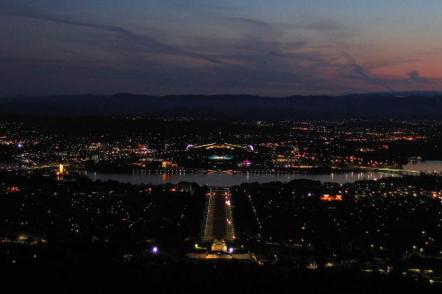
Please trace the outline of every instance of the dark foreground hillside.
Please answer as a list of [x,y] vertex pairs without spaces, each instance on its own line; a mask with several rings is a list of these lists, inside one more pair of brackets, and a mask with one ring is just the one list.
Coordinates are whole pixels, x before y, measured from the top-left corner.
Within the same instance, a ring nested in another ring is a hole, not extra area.
[[120,264],[113,262],[100,261],[97,255],[89,258],[67,263],[60,261],[49,262],[41,264],[2,265],[2,293],[144,293],[350,293],[411,293],[407,291],[423,293],[440,293],[441,288],[418,281],[407,280],[399,276],[388,276],[373,274],[363,274],[356,271],[346,270],[320,270],[316,271],[296,270],[280,267],[262,267],[255,265],[248,265],[231,263],[223,264],[204,264],[176,263],[172,265],[166,261],[149,264],[134,263],[126,264]]

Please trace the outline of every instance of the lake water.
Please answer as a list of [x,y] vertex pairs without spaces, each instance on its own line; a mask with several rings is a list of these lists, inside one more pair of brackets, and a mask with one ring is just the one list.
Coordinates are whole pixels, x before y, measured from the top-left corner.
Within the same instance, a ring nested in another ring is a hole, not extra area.
[[285,175],[267,174],[250,174],[242,173],[231,175],[223,173],[207,174],[198,173],[194,174],[168,175],[169,174],[122,174],[102,173],[88,172],[87,175],[93,180],[114,180],[119,182],[135,184],[151,184],[155,185],[168,183],[175,184],[182,182],[194,182],[200,185],[219,186],[228,187],[245,183],[254,183],[252,182],[266,183],[275,181],[286,182],[296,179],[304,179],[317,180],[323,182],[330,182],[345,183],[354,182],[360,180],[373,180],[385,177],[396,176],[391,174],[374,172],[355,172],[328,174],[310,174],[306,175],[298,174]]
[[[375,172],[352,172],[324,174],[292,174],[288,175],[266,174],[254,174],[240,173],[232,175],[224,173],[206,174],[198,173],[173,175],[165,174],[122,174],[102,173],[88,172],[87,176],[94,180],[113,180],[124,183],[141,184],[151,184],[155,185],[168,183],[175,184],[182,182],[194,182],[200,185],[217,186],[228,187],[245,183],[251,183],[255,182],[262,183],[266,183],[275,181],[286,182],[297,179],[304,179],[317,180],[323,182],[350,183],[361,180],[374,180],[387,177],[398,176],[394,174]],[[412,170],[416,170],[426,172],[442,172],[442,161],[423,161],[419,162],[406,164],[403,169]]]

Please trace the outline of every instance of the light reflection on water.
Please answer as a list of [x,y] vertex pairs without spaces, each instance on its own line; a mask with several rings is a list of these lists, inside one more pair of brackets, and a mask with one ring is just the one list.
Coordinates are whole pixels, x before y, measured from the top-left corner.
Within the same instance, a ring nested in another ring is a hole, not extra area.
[[[155,185],[168,183],[175,184],[182,182],[194,182],[200,185],[217,186],[221,186],[228,187],[245,183],[251,183],[255,182],[262,183],[266,183],[275,181],[286,182],[297,179],[306,179],[315,180],[323,182],[350,183],[362,180],[375,180],[387,177],[397,177],[398,175],[394,174],[375,172],[351,172],[341,173],[319,174],[292,174],[288,175],[268,174],[256,174],[242,173],[231,175],[223,173],[205,174],[198,173],[188,174],[178,174],[174,175],[166,174],[124,174],[98,173],[90,172],[86,174],[93,180],[113,180],[125,183],[140,184],[151,184]],[[442,161],[423,161],[415,163],[409,163],[403,167],[407,170],[414,170],[426,172],[442,172]]]
[[176,175],[164,174],[124,174],[98,173],[90,172],[86,174],[93,180],[113,180],[125,183],[140,184],[151,184],[155,185],[168,183],[175,184],[182,182],[194,182],[200,185],[217,186],[221,186],[228,187],[245,183],[251,183],[255,182],[262,183],[266,183],[275,181],[286,182],[297,179],[306,179],[315,180],[323,182],[330,182],[345,183],[354,182],[360,180],[373,180],[396,175],[374,172],[364,172],[356,173],[352,172],[344,173],[319,174],[303,175],[289,174],[291,175],[261,174],[252,174],[244,173],[229,175],[224,173],[204,174],[180,174]]

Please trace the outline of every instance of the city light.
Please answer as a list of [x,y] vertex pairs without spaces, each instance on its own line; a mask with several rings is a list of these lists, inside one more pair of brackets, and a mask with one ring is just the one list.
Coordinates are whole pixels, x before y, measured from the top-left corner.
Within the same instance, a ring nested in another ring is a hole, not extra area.
[[95,293],[134,292],[169,293],[328,293],[442,293],[442,0],[371,1],[367,0],[181,1],[176,0],[120,1],[0,0],[0,262],[2,270],[0,292],[60,293],[64,292]]

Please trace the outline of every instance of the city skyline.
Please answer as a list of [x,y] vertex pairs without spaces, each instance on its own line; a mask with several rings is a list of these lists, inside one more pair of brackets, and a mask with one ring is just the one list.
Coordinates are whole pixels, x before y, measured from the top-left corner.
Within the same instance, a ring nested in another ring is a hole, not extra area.
[[0,258],[2,293],[131,293],[142,289],[154,293],[382,293],[397,292],[442,293],[442,98],[442,2],[438,0],[271,0],[125,0],[0,0]]
[[78,1],[72,2],[48,0],[37,1],[2,1],[0,5],[0,36],[5,44],[0,52],[0,62],[2,66],[0,96],[72,94],[87,93],[96,94],[124,92],[158,95],[190,93],[194,94],[243,93],[272,96],[325,94],[332,95],[359,92],[381,92],[418,90],[435,91],[442,89],[442,43],[438,37],[442,24],[442,20],[438,12],[442,5],[439,1],[403,1],[391,0],[378,3],[371,1],[271,1],[225,1],[221,2],[195,0],[183,2],[170,0],[156,1]]

